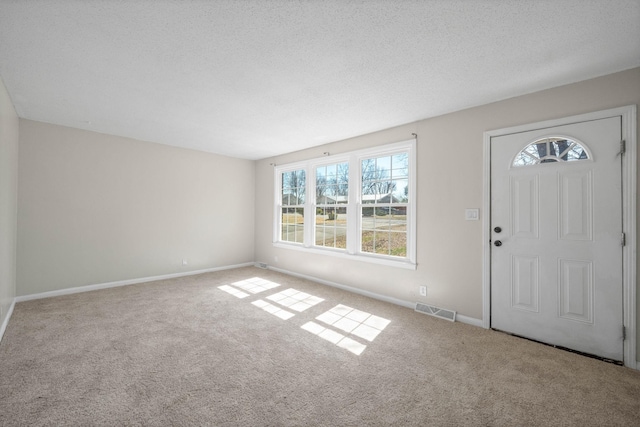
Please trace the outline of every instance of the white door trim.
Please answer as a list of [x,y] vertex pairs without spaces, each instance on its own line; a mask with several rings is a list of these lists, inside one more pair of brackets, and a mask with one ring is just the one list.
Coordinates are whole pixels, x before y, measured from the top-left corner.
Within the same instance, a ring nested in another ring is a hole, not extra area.
[[640,362],[636,362],[636,206],[637,157],[636,106],[631,105],[612,109],[496,130],[485,132],[483,136],[483,235],[483,316],[482,323],[484,328],[490,328],[491,276],[490,216],[491,208],[491,138],[498,136],[563,125],[618,116],[622,117],[622,139],[626,141],[626,152],[623,157],[622,170],[622,198],[623,228],[626,238],[626,244],[623,249],[623,324],[626,329],[623,353],[625,366],[640,370]]

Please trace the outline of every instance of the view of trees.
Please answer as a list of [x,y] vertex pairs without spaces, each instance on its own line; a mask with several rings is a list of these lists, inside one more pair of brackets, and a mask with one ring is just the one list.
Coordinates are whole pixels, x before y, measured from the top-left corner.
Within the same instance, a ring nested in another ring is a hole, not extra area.
[[389,194],[393,194],[393,199],[389,198],[386,202],[390,203],[397,202],[406,202],[408,199],[408,156],[405,152],[397,155],[366,159],[362,161],[362,195],[378,195],[374,201],[378,201],[381,197]]
[[[360,231],[361,251],[372,253],[404,257],[407,253],[407,204],[409,200],[409,156],[406,152],[364,159],[360,162],[361,172],[361,191],[362,203],[369,205],[361,210]],[[314,174],[316,200],[314,226],[315,245],[319,246],[344,249],[347,241],[347,212],[349,189],[349,161],[319,166],[309,172]],[[304,226],[306,190],[306,169],[282,172],[282,218],[281,240],[302,243],[304,239]]]
[[304,204],[305,200],[306,186],[306,173],[304,169],[292,171],[282,173],[282,201],[283,205],[299,205]]
[[349,164],[345,162],[343,163],[323,166],[316,168],[316,200],[321,204],[325,204],[326,200],[323,197],[331,198],[334,203],[346,203],[349,189]]

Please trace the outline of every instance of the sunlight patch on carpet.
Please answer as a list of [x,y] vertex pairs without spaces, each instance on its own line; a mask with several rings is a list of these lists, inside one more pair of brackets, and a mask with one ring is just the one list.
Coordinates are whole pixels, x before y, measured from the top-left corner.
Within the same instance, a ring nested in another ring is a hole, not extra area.
[[232,295],[242,299],[243,298],[250,296],[249,294],[227,285],[222,285],[224,286],[220,286],[217,288]]
[[266,297],[267,299],[298,312],[301,312],[325,300],[323,299],[291,288]]
[[271,289],[275,288],[280,286],[280,284],[264,279],[257,277],[247,279],[232,283],[233,286],[240,288],[250,293],[255,294]]
[[359,355],[366,349],[366,345],[360,343],[335,331],[326,328],[314,322],[310,321],[301,326],[301,328],[318,336],[328,341],[357,355]]
[[390,320],[340,304],[328,311],[316,317],[316,319],[343,331],[364,339],[371,342],[383,331],[390,322]]
[[275,316],[280,318],[286,320],[294,316],[294,313],[289,312],[271,304],[263,300],[259,299],[260,300],[253,301],[252,304]]

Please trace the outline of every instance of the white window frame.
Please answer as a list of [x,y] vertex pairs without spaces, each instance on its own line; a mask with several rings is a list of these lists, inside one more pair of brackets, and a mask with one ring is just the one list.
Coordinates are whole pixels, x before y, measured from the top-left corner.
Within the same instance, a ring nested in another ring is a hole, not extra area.
[[[310,200],[313,207],[313,217],[310,221],[312,230],[310,232],[310,246],[314,248],[325,250],[330,250],[342,253],[346,251],[351,251],[349,246],[352,239],[351,232],[354,216],[351,211],[353,210],[352,196],[352,166],[349,155],[338,155],[334,156],[326,157],[309,161],[309,170],[312,174],[312,180],[313,200]],[[336,207],[340,206],[346,208],[347,212],[347,249],[320,246],[315,244],[315,215],[317,204],[315,195],[316,193],[316,181],[317,183],[316,171],[318,167],[332,165],[342,163],[349,163],[349,181],[348,204],[336,204]]]
[[[282,221],[282,208],[284,207],[282,203],[282,174],[285,173],[305,169],[305,203],[302,205],[305,213],[303,225],[304,233],[303,241],[307,242],[308,223],[307,216],[309,205],[308,195],[310,190],[308,186],[309,180],[308,171],[305,162],[299,162],[292,164],[285,165],[275,168],[280,170],[276,174],[276,206],[275,217],[277,220],[276,228],[274,230],[274,241],[279,241],[279,243],[290,245],[302,246],[304,243],[284,241],[281,240]],[[312,191],[316,191],[314,187]]]
[[[287,164],[274,166],[274,204],[273,243],[274,247],[283,248],[331,256],[415,270],[416,266],[416,193],[417,180],[416,165],[416,140],[413,139],[381,146]],[[363,205],[361,199],[362,159],[396,154],[402,152],[408,153],[409,169],[409,185],[407,209],[407,257],[398,257],[365,252],[361,252],[361,210]],[[349,162],[349,201],[345,206],[347,210],[347,245],[346,249],[319,246],[315,246],[316,178],[316,167],[331,164]],[[282,202],[281,197],[282,173],[300,169],[306,169],[306,187],[304,226],[304,244],[281,241]]]

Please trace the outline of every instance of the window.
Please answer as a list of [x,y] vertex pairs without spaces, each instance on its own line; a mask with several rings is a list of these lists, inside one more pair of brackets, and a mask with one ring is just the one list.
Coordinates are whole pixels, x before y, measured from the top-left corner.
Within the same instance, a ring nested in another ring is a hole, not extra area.
[[356,257],[361,260],[415,269],[415,139],[375,148],[310,160],[293,164],[276,166],[276,188],[282,189],[276,195],[275,205],[274,244],[284,247],[343,257]]
[[305,170],[294,170],[282,173],[281,180],[281,198],[282,202],[281,211],[281,241],[302,243],[304,238],[304,222],[305,202],[306,174]]
[[408,153],[404,152],[396,154],[364,159],[361,163],[362,178],[361,183],[361,198],[362,202],[361,215],[361,251],[365,252],[405,257],[407,253],[407,208],[409,200]]
[[584,160],[590,159],[590,156],[584,146],[574,140],[562,137],[550,137],[537,140],[529,144],[521,151],[516,156],[512,165],[515,167],[535,165],[543,163],[562,162],[566,162]]
[[320,246],[346,249],[347,229],[347,213],[349,182],[349,166],[348,161],[336,164],[324,165],[316,167],[315,177],[316,185],[316,209],[315,232],[315,245]]

